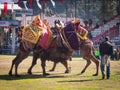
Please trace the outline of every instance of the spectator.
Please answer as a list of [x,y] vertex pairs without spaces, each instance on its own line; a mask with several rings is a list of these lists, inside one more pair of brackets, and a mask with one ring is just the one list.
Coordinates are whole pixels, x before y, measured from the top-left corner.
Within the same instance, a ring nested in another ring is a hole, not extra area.
[[97,22],[94,28],[96,29],[99,28],[99,24]]
[[120,23],[116,23],[116,27],[119,31],[120,25]]
[[98,47],[97,47],[94,52],[96,58],[100,59],[100,52]]
[[88,38],[92,40],[92,35],[90,31],[88,34]]
[[85,26],[88,26],[88,21],[86,19],[84,22]]
[[2,54],[2,46],[0,42],[0,54]]
[[120,49],[118,48],[117,47],[115,54],[115,59],[118,60],[120,59]]
[[111,60],[115,60],[116,54],[116,48],[115,50],[114,48],[113,53],[111,56]]
[[[117,14],[118,15],[120,15],[120,4],[119,5],[118,4],[116,8]],[[119,0],[119,2],[120,2],[120,1]]]
[[103,21],[103,24],[106,24],[107,22],[107,20],[105,18]]
[[106,76],[108,80],[110,77],[110,57],[113,53],[113,46],[109,40],[109,38],[107,37],[105,37],[103,42],[101,43],[99,47],[101,58],[101,63],[100,67],[102,75],[102,79],[106,78],[105,77],[105,72],[104,68],[106,65]]
[[89,18],[88,22],[89,26],[92,26],[92,22],[93,23],[91,18],[90,20]]

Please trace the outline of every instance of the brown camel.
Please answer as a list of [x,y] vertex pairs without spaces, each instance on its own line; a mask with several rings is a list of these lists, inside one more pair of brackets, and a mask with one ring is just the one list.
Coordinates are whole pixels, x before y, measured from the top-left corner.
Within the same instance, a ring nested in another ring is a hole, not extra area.
[[[80,51],[82,52],[84,60],[85,58],[87,62],[86,65],[81,72],[81,74],[84,73],[87,68],[91,63],[92,60],[95,64],[96,66],[96,73],[92,75],[94,76],[97,76],[98,74],[99,64],[99,60],[95,57],[93,53],[94,49],[92,42],[88,39],[84,40],[85,41],[81,40],[82,42],[80,44]],[[65,73],[69,73],[70,71],[70,66],[69,68],[66,59],[65,61],[61,61],[61,59],[58,61],[54,61],[54,63],[52,69],[49,71],[54,71],[57,63],[60,62],[64,65],[66,69]],[[37,52],[33,54],[33,59],[32,64],[29,69],[28,72],[30,74],[32,74],[31,69],[32,71],[32,69],[36,63],[36,62],[39,57],[39,52],[38,54]],[[69,58],[71,57],[69,56],[68,56]]]
[[[42,49],[40,46],[35,46],[35,45],[28,42],[29,44],[30,46],[31,44],[32,50],[34,47],[33,54],[33,61],[31,66],[28,71],[29,74],[31,74],[31,70],[32,68],[36,63],[37,58],[39,57],[41,60],[41,64],[43,72],[43,75],[48,75],[48,72],[47,74],[45,68],[46,64],[46,60],[50,60],[56,63],[60,62],[65,66],[66,70],[65,72],[67,73],[70,72],[67,61],[69,58],[69,57],[72,53],[72,51],[69,51],[69,49],[65,47],[62,47],[50,48],[47,50]],[[21,42],[19,47],[18,52],[15,58],[13,59],[11,67],[9,73],[9,75],[12,75],[13,66],[15,65],[15,76],[19,76],[17,70],[20,63],[26,58],[27,58],[30,52],[29,48],[28,47],[26,51],[24,48],[24,43]]]
[[[80,26],[80,20],[75,20],[71,21],[67,23],[66,24],[66,25],[63,30],[61,30],[62,37],[60,38],[64,38],[64,40],[62,39],[65,43],[66,42],[68,47],[73,49],[74,50],[80,50],[82,52],[84,60],[85,58],[87,62],[86,65],[81,72],[81,74],[84,73],[87,68],[91,63],[92,60],[96,65],[96,73],[92,75],[94,76],[97,76],[98,75],[99,65],[99,60],[93,55],[94,49],[93,42],[86,37],[87,35],[87,30]],[[54,63],[52,70],[53,72],[56,66],[56,63]]]
[[[69,58],[72,54],[73,50],[79,49],[83,53],[83,57],[86,59],[87,63],[86,65],[81,72],[82,73],[84,73],[88,66],[90,65],[91,61],[92,60],[96,65],[96,73],[93,75],[96,76],[98,75],[99,62],[97,58],[96,59],[94,55],[93,54],[93,48],[94,48],[92,43],[91,42],[88,38],[84,39],[84,40],[77,37],[76,32],[76,27],[74,23],[70,23],[70,26],[68,23],[68,27],[66,26],[63,30],[65,34],[63,35],[62,41],[64,37],[65,36],[66,36],[65,42],[67,43],[74,44],[70,46],[72,47],[70,49],[68,44],[63,47],[58,47],[50,48],[47,50],[45,50],[39,46],[39,47],[35,44],[33,44],[29,42],[27,42],[28,44],[26,45],[28,45],[25,49],[25,45],[22,41],[19,47],[17,56],[13,59],[11,67],[9,73],[9,75],[12,75],[12,71],[14,64],[15,66],[15,76],[18,76],[18,71],[17,73],[18,66],[21,62],[22,61],[26,58],[27,58],[30,52],[30,50],[33,50],[34,54],[33,55],[33,61],[31,66],[28,71],[28,73],[32,74],[31,73],[31,71],[38,57],[41,59],[41,64],[43,72],[43,75],[47,75],[45,68],[46,60],[50,60],[55,62],[54,66],[59,60],[66,68],[66,70],[69,70],[68,65],[66,60],[69,59]],[[74,43],[75,40],[74,39],[78,40],[79,41],[81,42]],[[76,24],[78,29],[81,29],[79,28],[79,24]],[[66,34],[69,33],[69,35],[65,35]],[[70,31],[71,30],[73,31]]]

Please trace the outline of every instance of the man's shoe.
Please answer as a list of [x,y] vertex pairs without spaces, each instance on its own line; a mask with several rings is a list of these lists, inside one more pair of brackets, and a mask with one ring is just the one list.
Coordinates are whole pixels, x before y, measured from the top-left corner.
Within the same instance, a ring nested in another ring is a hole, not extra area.
[[107,77],[107,79],[110,79],[110,77]]
[[102,77],[102,79],[105,79],[105,74],[103,74]]

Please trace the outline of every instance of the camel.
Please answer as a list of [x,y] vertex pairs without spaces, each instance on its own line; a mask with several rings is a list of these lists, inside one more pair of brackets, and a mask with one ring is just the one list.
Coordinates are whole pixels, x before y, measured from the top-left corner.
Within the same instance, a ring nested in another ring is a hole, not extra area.
[[[61,38],[64,44],[64,47],[51,47],[46,50],[36,44],[31,43],[27,41],[22,41],[20,44],[19,48],[18,49],[18,53],[14,59],[13,59],[11,67],[9,71],[9,75],[12,75],[13,66],[15,65],[15,76],[18,76],[18,74],[17,70],[19,65],[23,60],[29,56],[30,51],[31,51],[35,52],[33,54],[33,61],[31,66],[28,70],[28,73],[31,74],[31,71],[33,67],[36,63],[37,58],[39,57],[41,59],[41,63],[43,74],[44,75],[48,75],[50,74],[46,73],[45,67],[46,63],[46,60],[49,60],[54,61],[54,65],[56,65],[57,62],[61,62],[65,67],[66,68],[66,72],[68,72],[69,69],[68,64],[66,60],[68,60],[74,50],[81,50],[81,51],[83,55],[84,59],[86,59],[87,62],[86,65],[81,72],[81,74],[85,72],[88,66],[90,65],[91,61],[93,61],[96,65],[96,73],[92,75],[95,76],[99,75],[98,74],[99,64],[99,60],[93,55],[94,47],[92,43],[92,41],[87,38],[78,38],[76,34],[76,30],[77,30],[81,29],[79,24],[75,22],[76,23],[70,23],[72,22],[71,20],[69,25],[68,23],[62,30],[63,34],[62,32],[62,37],[58,37]],[[25,42],[27,42],[28,43],[26,49],[25,46],[24,42]],[[78,40],[77,41],[75,44],[74,41],[75,41]],[[69,34],[69,35],[66,34],[70,33]],[[74,45],[69,45],[72,44]],[[64,41],[63,39],[64,37]],[[75,38],[76,40],[74,40]]]
[[[96,66],[96,73],[92,75],[94,76],[97,76],[98,74],[99,64],[99,60],[95,57],[93,53],[94,49],[93,45],[89,39],[87,39],[84,41],[80,40],[82,41],[80,45],[80,51],[82,52],[83,56],[83,58],[87,61],[86,65],[81,72],[82,75],[86,70],[87,68],[91,63],[92,60],[95,64]],[[70,69],[72,67],[68,67],[67,61],[66,60],[62,62],[61,60],[59,61],[55,61],[53,62],[53,66],[51,70],[50,68],[50,71],[54,71],[57,63],[60,62],[64,65],[66,69],[65,73],[67,73],[71,72]],[[37,52],[33,54],[33,60],[31,65],[29,69],[28,68],[28,73],[31,74],[32,74],[32,70],[31,72],[32,68],[36,65],[36,62],[39,57],[39,52],[38,54]],[[72,55],[68,56],[68,58],[66,59],[68,59],[72,58],[70,56]]]
[[[69,49],[65,47],[58,47],[54,48],[52,47],[47,50],[42,49],[40,46],[36,46],[33,51],[33,59],[31,67],[28,69],[28,73],[31,74],[31,71],[33,67],[36,63],[37,58],[40,58],[41,60],[41,64],[43,72],[43,76],[46,75],[50,75],[47,73],[46,72],[45,68],[46,64],[46,60],[50,60],[56,63],[60,62],[64,65],[66,69],[65,73],[66,73],[70,72],[67,61],[69,58],[69,57],[72,53],[72,51],[69,51]],[[23,46],[24,46],[22,42],[21,41],[18,52],[15,58],[13,59],[11,67],[9,73],[9,75],[12,75],[13,66],[15,65],[15,76],[19,76],[17,70],[19,65],[23,60],[29,56],[30,50],[28,50],[26,51]],[[35,45],[31,46],[34,47],[34,46]]]

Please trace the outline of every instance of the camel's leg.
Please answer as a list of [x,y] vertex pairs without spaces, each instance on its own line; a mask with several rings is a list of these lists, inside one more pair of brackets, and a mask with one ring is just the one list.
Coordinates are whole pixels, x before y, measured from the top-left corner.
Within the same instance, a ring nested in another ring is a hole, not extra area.
[[19,59],[19,62],[15,63],[15,76],[19,76],[18,73],[18,67],[20,63],[22,60],[23,59]]
[[98,75],[99,67],[99,60],[93,55],[91,55],[91,59],[96,65],[96,73],[92,75],[94,76],[97,76]]
[[68,67],[68,63],[66,59],[65,61],[61,61],[61,62],[64,66],[66,69],[65,73],[70,73],[72,71],[70,69],[72,68]]
[[91,63],[90,59],[89,58],[85,58],[87,62],[86,65],[81,72],[81,74],[84,73],[87,68]]
[[[70,72],[71,67],[68,67],[68,65],[67,64],[65,65],[65,63],[67,63],[67,61],[63,61],[61,62],[65,67],[66,68],[66,71],[64,72],[69,73]],[[52,69],[50,69],[49,71],[54,71],[58,62],[54,62],[53,65]],[[72,57],[69,57],[69,60],[72,61]],[[66,62],[64,63],[64,62]],[[63,62],[63,63],[62,62]]]
[[21,52],[18,58],[14,61],[15,67],[15,76],[18,76],[18,74],[17,70],[19,65],[24,59],[28,57],[29,53],[30,52]]
[[18,59],[19,55],[19,54],[13,59],[11,67],[9,71],[9,75],[13,76],[12,75],[12,70],[16,60]]
[[43,72],[43,76],[49,75],[50,74],[46,73],[46,68],[45,70],[46,63],[46,59],[44,55],[41,57],[41,65]]
[[33,53],[33,58],[32,63],[29,69],[28,70],[28,74],[32,74],[32,72],[31,72],[33,67],[36,65],[38,57],[39,57],[39,54],[37,53]]
[[50,71],[54,71],[56,66],[57,62],[53,62],[53,66],[52,69],[48,70]]

